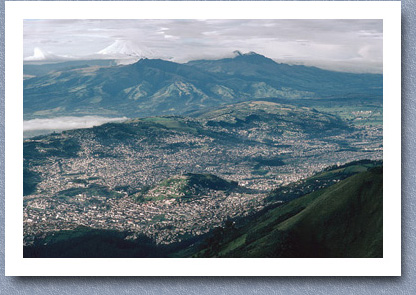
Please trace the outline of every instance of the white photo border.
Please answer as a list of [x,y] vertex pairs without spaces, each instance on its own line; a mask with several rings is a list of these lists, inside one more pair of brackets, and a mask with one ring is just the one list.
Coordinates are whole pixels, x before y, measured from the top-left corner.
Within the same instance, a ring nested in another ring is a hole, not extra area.
[[[5,272],[6,276],[401,276],[401,3],[396,1],[342,1],[338,2],[318,1],[297,2],[271,1],[181,1],[177,2],[173,1],[85,1],[78,2],[68,1],[6,1],[5,6],[5,184]],[[146,258],[124,259],[115,258],[91,259],[83,259],[23,258],[23,131],[23,19],[383,19],[383,163],[384,167],[383,198],[383,258],[322,258],[224,258],[218,259],[196,258]]]

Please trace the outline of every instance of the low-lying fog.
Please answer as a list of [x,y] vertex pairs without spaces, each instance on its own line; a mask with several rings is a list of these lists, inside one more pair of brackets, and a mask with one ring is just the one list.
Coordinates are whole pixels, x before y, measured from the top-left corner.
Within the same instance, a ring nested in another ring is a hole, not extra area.
[[47,134],[54,132],[61,132],[65,130],[77,129],[82,128],[88,128],[101,125],[105,123],[112,122],[120,122],[124,121],[128,119],[127,117],[116,118],[112,118],[96,116],[85,116],[81,117],[69,116],[65,116],[61,117],[52,118],[44,119],[37,119],[27,120],[23,122],[23,132],[24,138]]

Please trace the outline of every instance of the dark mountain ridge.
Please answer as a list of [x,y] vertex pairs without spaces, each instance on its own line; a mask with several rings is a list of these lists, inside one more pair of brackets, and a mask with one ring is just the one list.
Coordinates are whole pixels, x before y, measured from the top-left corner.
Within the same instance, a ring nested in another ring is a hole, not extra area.
[[349,177],[325,189],[317,190],[272,209],[266,209],[252,217],[241,228],[231,227],[225,227],[214,230],[204,244],[200,246],[199,251],[192,257],[253,257],[306,258],[330,257],[357,258],[383,257],[383,224],[382,220],[383,188],[383,166],[377,166]]
[[269,58],[254,52],[244,54],[240,54],[233,58],[228,58],[216,60],[198,60],[186,63],[206,71],[216,73],[224,73],[241,77],[252,77],[264,81],[268,81],[271,85],[279,87],[292,87],[296,86],[300,89],[306,91],[312,91],[321,94],[325,96],[333,92],[333,94],[340,92],[346,93],[345,89],[329,89],[325,83],[332,83],[331,87],[341,86],[349,86],[354,91],[360,90],[366,92],[365,87],[370,86],[366,83],[371,83],[370,89],[374,90],[382,87],[379,74],[362,74],[330,71],[311,66],[297,65],[291,65],[282,63],[278,63]]
[[382,96],[382,75],[370,74],[354,74],[328,71],[312,67],[279,64],[268,58],[251,52],[227,59],[194,61],[183,64],[157,59],[142,59],[133,64],[108,67],[86,67],[67,69],[58,69],[45,75],[24,80],[24,119],[70,115],[95,115],[141,117],[157,115],[183,114],[188,111],[245,101],[267,98],[314,98],[364,96]]

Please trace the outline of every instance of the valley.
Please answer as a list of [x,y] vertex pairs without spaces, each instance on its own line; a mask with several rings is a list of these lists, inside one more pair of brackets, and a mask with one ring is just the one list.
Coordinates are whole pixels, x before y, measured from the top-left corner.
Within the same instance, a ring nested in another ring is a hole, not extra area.
[[[383,142],[382,75],[333,72],[311,67],[280,64],[264,56],[252,52],[220,60],[199,60],[182,64],[156,59],[142,59],[130,65],[115,65],[110,61],[71,62],[27,67],[24,85],[24,120],[51,119],[68,116],[104,116],[108,118],[127,118],[121,122],[112,122],[88,128],[59,131],[24,139],[23,227],[26,257],[78,257],[78,240],[107,250],[94,254],[83,248],[87,257],[174,257],[249,257],[305,255],[312,253],[281,250],[278,254],[273,247],[292,247],[292,240],[286,240],[291,231],[281,233],[281,224],[300,213],[325,191],[361,175],[380,184],[379,177],[362,174],[382,166]],[[275,211],[278,222],[262,222]],[[268,248],[262,253],[263,241],[267,241]],[[337,197],[330,193],[323,193],[328,198]],[[381,255],[377,245],[374,256]],[[348,201],[334,211],[339,212]],[[74,246],[74,254],[66,245]],[[379,227],[371,231],[379,233]]]
[[[35,236],[59,230],[68,230],[83,226],[133,232],[132,237],[138,234],[144,234],[162,244],[178,242],[185,236],[201,235],[222,224],[227,219],[244,216],[257,212],[269,204],[267,196],[272,189],[302,180],[331,165],[362,159],[382,159],[382,128],[357,127],[351,126],[334,116],[308,109],[268,102],[257,101],[234,105],[192,117],[182,117],[174,116],[137,119],[122,123],[108,123],[98,127],[74,130],[28,139],[24,141],[25,168],[40,179],[33,191],[29,191],[24,199],[25,240],[29,245]],[[172,177],[183,177],[186,173],[207,174],[237,183],[237,187],[229,189],[208,189],[187,198],[179,197],[180,193],[176,187],[165,188],[158,193],[152,187],[160,185]],[[274,202],[284,201],[278,198]]]

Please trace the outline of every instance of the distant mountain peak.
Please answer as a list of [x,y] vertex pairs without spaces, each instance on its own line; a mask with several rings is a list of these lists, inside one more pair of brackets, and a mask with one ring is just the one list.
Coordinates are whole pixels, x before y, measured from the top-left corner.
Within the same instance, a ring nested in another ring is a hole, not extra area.
[[255,56],[259,56],[266,57],[253,51],[250,51],[246,53],[243,53],[239,50],[235,50],[234,52],[233,50],[234,57],[240,57]]
[[238,50],[234,50],[236,51],[233,51],[234,56],[233,59],[238,60],[243,60],[247,62],[259,63],[264,62],[274,62],[273,60],[263,55],[257,53],[253,51],[250,51],[246,53],[242,53],[242,52]]
[[[143,57],[141,58],[132,65],[143,66],[158,67],[162,66],[167,67],[176,67],[178,64],[175,63],[170,61],[158,58],[151,58]],[[166,70],[169,68],[163,68]]]
[[150,58],[155,55],[153,51],[143,46],[138,45],[129,40],[117,39],[112,44],[101,50],[96,53],[103,55],[120,58],[132,58],[130,57],[139,58]]
[[233,50],[234,57],[240,56],[244,55],[240,52],[242,51],[236,50],[234,52]]
[[261,55],[253,51],[251,51],[243,55],[249,56],[253,56],[257,55],[260,56],[264,56],[262,55]]

